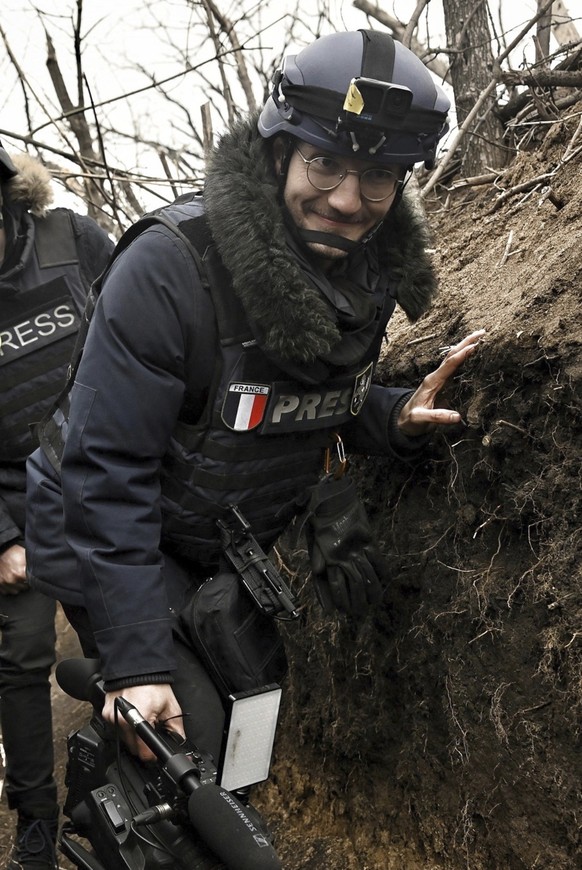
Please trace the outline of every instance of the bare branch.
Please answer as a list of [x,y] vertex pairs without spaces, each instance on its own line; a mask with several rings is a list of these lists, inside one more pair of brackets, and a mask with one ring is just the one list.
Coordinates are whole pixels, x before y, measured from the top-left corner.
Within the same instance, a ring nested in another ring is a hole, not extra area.
[[248,107],[250,111],[256,111],[256,102],[243,55],[242,47],[238,39],[233,22],[224,15],[218,8],[212,0],[203,0],[204,6],[209,10],[219,23],[223,31],[227,36],[232,46],[237,67],[239,81],[244,91]]
[[[550,41],[552,13],[551,7],[542,12],[537,24],[535,39],[536,51],[536,62],[540,62],[550,54]],[[538,10],[543,4],[543,0],[538,0]]]
[[26,77],[17,60],[12,50],[4,30],[0,24],[0,35],[4,44],[10,61],[16,70],[17,76],[23,95],[26,116],[29,127],[30,127],[30,112],[28,94],[26,84]]
[[218,59],[218,67],[222,85],[222,95],[227,107],[228,120],[230,126],[235,119],[235,114],[230,87],[226,73],[224,61],[220,54],[220,42],[216,33],[213,10],[208,0],[203,0],[203,5],[207,14],[207,21],[211,38],[214,44],[216,55]]
[[532,69],[525,71],[517,71],[513,70],[500,73],[499,80],[508,85],[526,85],[532,87],[582,87],[582,70],[577,70],[563,71],[544,68],[540,69]]
[[417,5],[408,23],[405,28],[401,41],[406,47],[410,48],[413,34],[417,27],[420,18],[423,12],[429,4],[430,0],[417,0]]

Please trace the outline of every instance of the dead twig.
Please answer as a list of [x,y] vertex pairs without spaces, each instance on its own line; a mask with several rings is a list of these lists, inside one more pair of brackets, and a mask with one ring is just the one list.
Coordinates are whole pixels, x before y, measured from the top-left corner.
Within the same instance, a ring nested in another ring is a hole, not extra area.
[[411,346],[419,344],[436,338],[438,333],[432,333],[432,334],[424,336],[419,337],[415,339],[410,340],[407,342],[407,346]]
[[[541,185],[549,187],[549,184],[559,171],[568,163],[582,152],[582,145],[574,147],[575,142],[582,129],[582,118],[575,132],[566,149],[562,158],[553,169],[549,171],[519,184],[502,192],[487,213],[489,215],[497,210],[510,198],[520,193],[534,190]],[[553,194],[551,200],[557,208],[563,207],[563,202]]]
[[497,426],[504,426],[512,429],[518,432],[527,437],[533,437],[527,431],[517,425],[502,419],[496,421]]
[[476,176],[462,178],[454,182],[448,189],[449,191],[461,189],[468,186],[476,186],[493,183],[496,179],[502,175],[503,175],[504,170],[491,172]]
[[580,151],[580,147],[574,149],[575,143],[579,136],[582,131],[582,114],[581,116],[578,125],[567,147],[563,157],[563,163],[568,162],[574,154]]
[[510,230],[504,252],[498,264],[499,267],[504,265],[507,260],[509,256],[513,239],[513,230]]

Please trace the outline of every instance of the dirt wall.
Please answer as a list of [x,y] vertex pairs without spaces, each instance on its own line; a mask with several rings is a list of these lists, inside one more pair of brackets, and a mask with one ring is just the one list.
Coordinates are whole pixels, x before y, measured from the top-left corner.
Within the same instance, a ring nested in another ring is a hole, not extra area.
[[[322,616],[308,584],[303,552],[283,547],[283,561],[304,587],[302,623],[287,632],[292,664],[273,780],[261,795],[281,831],[287,867],[374,870],[429,868],[573,870],[582,864],[582,759],[580,729],[582,704],[581,431],[582,168],[579,156],[564,161],[579,119],[557,123],[514,162],[500,185],[441,192],[427,203],[441,288],[440,297],[432,311],[414,326],[397,316],[378,376],[384,383],[414,386],[439,361],[439,350],[481,326],[488,332],[479,354],[456,379],[447,396],[448,404],[463,411],[467,424],[434,439],[423,460],[409,466],[387,460],[358,460],[352,465],[392,571],[383,605],[361,624]],[[519,186],[549,172],[547,183]]]

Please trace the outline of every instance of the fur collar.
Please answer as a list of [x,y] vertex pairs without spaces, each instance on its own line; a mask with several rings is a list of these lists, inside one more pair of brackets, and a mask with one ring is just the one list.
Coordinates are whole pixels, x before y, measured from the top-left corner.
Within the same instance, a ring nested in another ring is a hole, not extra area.
[[50,173],[37,159],[25,154],[12,156],[10,157],[18,171],[17,175],[3,183],[3,188],[13,204],[23,207],[36,217],[44,217],[53,199]]
[[[284,359],[308,363],[329,352],[340,341],[340,334],[332,309],[319,292],[307,282],[298,264],[288,251],[282,213],[277,198],[277,187],[272,168],[270,145],[257,131],[255,117],[237,123],[212,152],[208,162],[205,189],[205,205],[212,234],[223,261],[231,273],[234,289],[256,330],[265,349]],[[387,218],[371,243],[376,245],[379,260],[390,275],[397,301],[411,320],[415,320],[427,310],[436,291],[436,281],[426,250],[428,239],[426,223],[406,192],[401,202]]]

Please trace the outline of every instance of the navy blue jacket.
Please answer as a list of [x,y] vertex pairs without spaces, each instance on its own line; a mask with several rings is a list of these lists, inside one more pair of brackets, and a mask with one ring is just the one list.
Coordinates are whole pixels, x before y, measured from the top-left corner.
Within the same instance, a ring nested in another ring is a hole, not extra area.
[[[67,540],[81,566],[77,574],[63,569],[68,555],[59,547],[59,484],[40,450],[29,461],[30,513],[53,516],[53,530],[45,523],[40,537],[29,523],[28,558],[34,585],[61,600],[87,606],[99,646],[106,680],[174,670],[174,657],[171,636],[173,614],[186,591],[182,577],[175,582],[164,571],[165,556],[159,548],[161,533],[160,494],[160,468],[186,396],[202,395],[212,376],[216,343],[216,321],[210,294],[203,288],[192,257],[183,242],[163,226],[146,229],[113,264],[98,301],[71,398],[71,411],[62,467],[62,481]],[[373,386],[363,410],[345,438],[349,450],[380,454],[390,453],[390,424],[393,408],[411,391]]]

